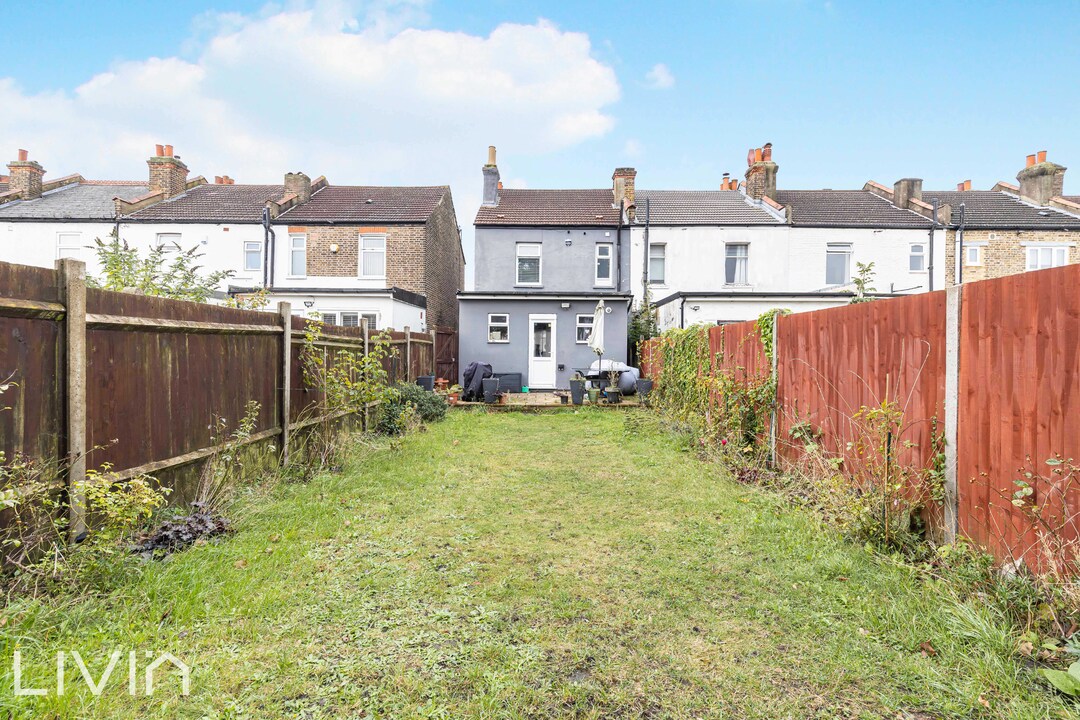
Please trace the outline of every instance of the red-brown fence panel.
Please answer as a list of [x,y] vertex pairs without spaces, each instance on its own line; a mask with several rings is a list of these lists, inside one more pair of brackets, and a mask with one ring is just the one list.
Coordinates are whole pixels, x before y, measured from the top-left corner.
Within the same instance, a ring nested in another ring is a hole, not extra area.
[[[1030,501],[1070,516],[1080,511],[1080,489],[1071,486],[1065,493],[1050,480],[1052,468],[1044,463],[1056,454],[1080,460],[1080,264],[964,285],[961,307],[958,449],[959,529],[1004,560],[1023,558],[1033,565],[1041,564],[1035,529],[1010,499],[1025,471],[1036,471]],[[1065,541],[1078,539],[1075,517],[1061,528]]]

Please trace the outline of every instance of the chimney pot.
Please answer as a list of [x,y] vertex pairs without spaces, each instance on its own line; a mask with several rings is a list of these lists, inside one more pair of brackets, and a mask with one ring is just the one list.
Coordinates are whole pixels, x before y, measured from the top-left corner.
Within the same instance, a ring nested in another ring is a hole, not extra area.
[[763,153],[762,148],[758,148],[754,150],[754,162],[761,162],[763,159]]
[[772,155],[772,144],[767,142],[763,147],[762,152],[762,161],[771,161]]
[[966,191],[971,191],[972,181],[969,179],[964,182],[964,190]]
[[164,146],[165,156],[168,157],[172,157],[174,154],[174,149],[172,145],[167,144]]
[[965,187],[965,182],[962,181],[958,183],[956,187],[957,191],[964,191]]
[[155,144],[155,157],[164,157],[164,146],[161,144]]
[[24,149],[18,149],[18,162],[28,162],[28,151]]
[[1036,164],[1036,154],[1031,154],[1026,157],[1026,167],[1030,167]]
[[1040,163],[1046,162],[1047,158],[1047,151],[1043,149],[1042,151],[1038,151],[1037,156],[1037,162]]
[[496,166],[496,148],[493,144],[488,147],[488,153],[487,166]]
[[222,176],[215,176],[214,181],[214,183],[219,185],[223,184],[223,180]]

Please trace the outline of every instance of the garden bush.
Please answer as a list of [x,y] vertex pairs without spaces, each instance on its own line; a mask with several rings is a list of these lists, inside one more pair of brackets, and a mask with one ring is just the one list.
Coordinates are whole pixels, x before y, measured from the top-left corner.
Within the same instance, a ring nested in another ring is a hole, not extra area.
[[424,423],[435,422],[444,419],[449,404],[443,395],[428,391],[413,383],[399,383],[385,397],[381,406],[377,428],[378,432],[388,435],[401,435],[406,433],[417,420]]

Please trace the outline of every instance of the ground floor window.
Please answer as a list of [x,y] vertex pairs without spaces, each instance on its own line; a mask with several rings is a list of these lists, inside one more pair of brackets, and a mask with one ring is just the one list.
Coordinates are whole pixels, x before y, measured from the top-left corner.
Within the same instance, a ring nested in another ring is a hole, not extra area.
[[506,314],[488,314],[488,343],[509,343],[509,316]]
[[1068,247],[1064,246],[1043,246],[1039,247],[1027,247],[1027,270],[1037,270],[1063,266],[1067,263],[1068,251]]
[[592,333],[594,316],[591,314],[578,314],[576,317],[576,341],[579,345],[588,343]]
[[373,312],[345,311],[330,311],[320,313],[323,324],[334,325],[345,327],[362,327],[366,324],[369,330],[376,330],[378,326],[378,314]]
[[982,259],[982,248],[979,246],[969,246],[965,248],[966,265],[971,266],[980,266],[983,264]]

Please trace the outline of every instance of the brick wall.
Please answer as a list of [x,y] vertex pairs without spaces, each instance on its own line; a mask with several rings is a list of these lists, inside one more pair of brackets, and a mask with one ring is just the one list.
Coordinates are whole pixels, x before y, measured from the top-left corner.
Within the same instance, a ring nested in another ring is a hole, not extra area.
[[426,225],[425,265],[427,274],[429,325],[452,328],[458,328],[458,307],[457,292],[464,289],[464,262],[456,214],[451,194],[448,189]]
[[149,172],[149,193],[163,192],[165,200],[183,193],[186,189],[188,170],[185,164],[173,157],[153,157],[148,160]]
[[[982,264],[974,266],[964,263],[962,274],[964,282],[968,282],[1001,277],[1026,271],[1026,248],[1020,242],[1078,242],[1077,233],[1066,231],[1037,231],[965,230],[964,235],[965,248],[971,243],[987,243],[981,247]],[[949,230],[946,235],[945,257],[947,285],[955,285],[955,252],[956,230]],[[1072,246],[1069,250],[1069,263],[1080,263],[1080,248]]]

